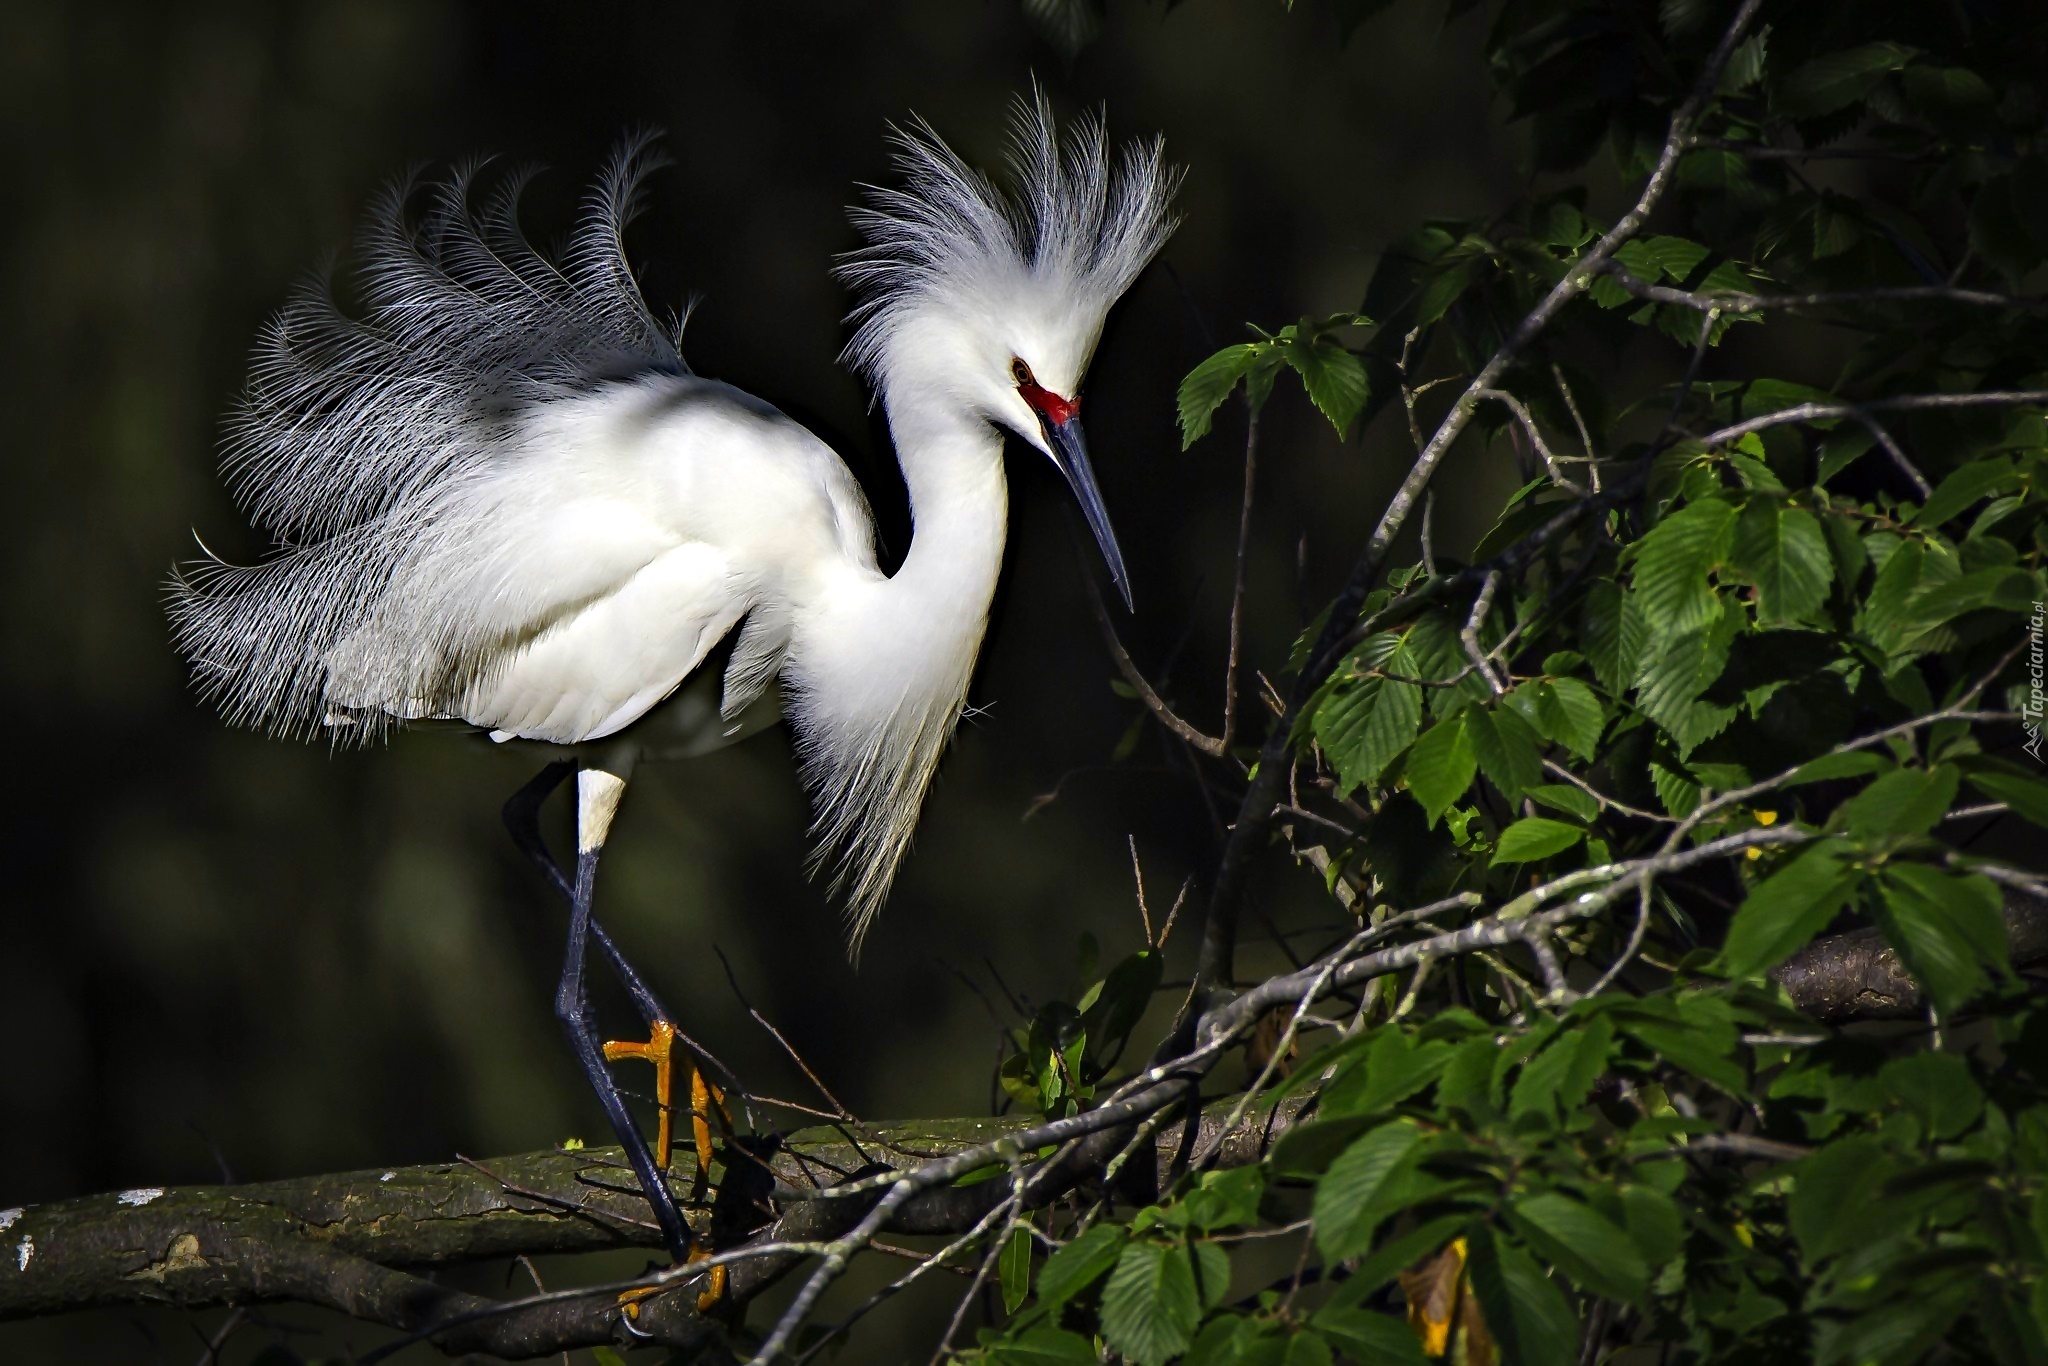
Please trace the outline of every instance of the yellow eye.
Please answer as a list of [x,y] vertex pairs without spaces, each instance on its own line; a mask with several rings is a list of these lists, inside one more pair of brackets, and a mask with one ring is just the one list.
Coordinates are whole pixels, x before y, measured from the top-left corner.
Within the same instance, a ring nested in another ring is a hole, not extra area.
[[1020,386],[1031,384],[1035,381],[1030,367],[1020,358],[1013,358],[1010,364],[1010,372],[1015,382]]

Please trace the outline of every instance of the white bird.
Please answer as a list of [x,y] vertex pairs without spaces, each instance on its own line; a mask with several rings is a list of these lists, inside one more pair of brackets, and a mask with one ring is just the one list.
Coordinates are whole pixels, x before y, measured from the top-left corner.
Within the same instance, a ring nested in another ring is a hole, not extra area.
[[[1174,180],[1156,140],[1111,158],[1099,120],[1059,137],[1042,96],[1019,107],[1014,130],[1015,198],[966,165],[921,121],[896,136],[901,188],[873,190],[852,216],[865,241],[836,267],[859,296],[844,357],[879,393],[909,494],[915,535],[894,575],[877,567],[872,518],[858,482],[828,445],[765,401],[691,371],[643,298],[623,253],[622,234],[653,161],[645,138],[629,143],[603,172],[559,263],[530,248],[517,222],[522,173],[479,198],[477,167],[456,170],[415,216],[411,182],[386,193],[361,237],[352,316],[320,279],[285,306],[262,335],[223,464],[230,490],[276,551],[251,567],[209,559],[173,579],[169,616],[198,688],[230,721],[282,733],[368,743],[397,722],[452,722],[566,751],[507,808],[508,820],[573,902],[557,1011],[679,1259],[691,1240],[667,1188],[670,1017],[590,917],[596,863],[635,759],[726,744],[787,714],[815,812],[816,860],[834,862],[855,949],[886,896],[941,754],[961,715],[1000,569],[1006,526],[1005,429],[1049,457],[1066,477],[1128,603],[1127,579],[1077,423],[1081,384],[1108,311],[1171,233]],[[594,938],[648,1022],[650,1043],[600,1046],[582,993],[585,936]],[[577,775],[578,861],[572,886],[539,844],[532,809],[573,765]],[[650,1153],[603,1064],[628,1055],[655,1060],[661,1131]],[[692,1118],[703,1173],[715,1095],[692,1065]],[[731,644],[722,677],[683,687],[724,641]]]

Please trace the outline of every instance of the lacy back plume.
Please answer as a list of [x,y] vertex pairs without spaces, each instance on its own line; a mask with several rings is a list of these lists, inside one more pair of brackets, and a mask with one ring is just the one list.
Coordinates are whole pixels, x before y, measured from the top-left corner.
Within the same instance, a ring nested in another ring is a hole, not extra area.
[[1131,144],[1112,162],[1101,117],[1084,118],[1061,139],[1043,91],[1035,87],[1029,100],[1019,98],[1012,115],[1010,159],[1018,190],[1013,197],[963,161],[920,119],[897,131],[893,168],[904,178],[900,188],[867,187],[867,203],[850,214],[866,243],[841,257],[835,273],[862,297],[848,320],[856,325],[843,360],[878,383],[888,342],[901,316],[937,292],[955,299],[1004,292],[1022,275],[1061,291],[1079,307],[1105,308],[1128,288],[1177,225],[1170,206],[1181,173],[1164,165],[1161,139]]
[[[408,714],[431,715],[458,699],[505,643],[502,623],[418,619],[394,631],[387,588],[408,567],[463,554],[461,518],[444,516],[483,476],[523,453],[522,428],[538,409],[639,374],[688,374],[677,340],[649,311],[623,253],[622,235],[657,158],[644,134],[622,145],[588,194],[566,249],[553,260],[531,247],[518,224],[518,205],[532,170],[512,170],[485,188],[480,162],[459,167],[435,184],[408,177],[384,192],[359,233],[352,280],[359,309],[344,313],[325,275],[309,282],[269,321],[258,341],[245,394],[228,427],[222,473],[231,493],[274,550],[257,564],[237,567],[213,556],[180,567],[168,588],[174,640],[192,666],[196,687],[232,722],[280,734],[366,741],[383,733],[391,698]],[[374,634],[381,642],[378,660],[352,660],[345,697],[335,690],[330,657],[344,642]],[[357,636],[382,613],[377,632]]]

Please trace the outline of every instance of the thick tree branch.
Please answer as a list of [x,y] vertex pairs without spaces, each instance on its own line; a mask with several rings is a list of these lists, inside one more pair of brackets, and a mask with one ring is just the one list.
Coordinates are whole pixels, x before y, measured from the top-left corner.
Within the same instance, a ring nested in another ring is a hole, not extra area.
[[[1835,1021],[1852,1018],[1896,1018],[1925,1016],[1925,998],[1879,930],[1865,929],[1816,940],[1771,974],[1800,1010],[1820,1020]],[[2008,887],[2003,915],[2013,964],[2022,967],[2048,959],[2048,899]]]

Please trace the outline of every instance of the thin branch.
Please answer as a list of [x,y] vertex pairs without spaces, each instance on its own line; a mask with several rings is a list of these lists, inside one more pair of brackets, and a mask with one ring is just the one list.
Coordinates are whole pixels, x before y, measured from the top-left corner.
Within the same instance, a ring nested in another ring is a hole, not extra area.
[[1259,416],[1257,408],[1251,408],[1248,414],[1245,446],[1243,490],[1236,548],[1234,576],[1229,618],[1227,663],[1224,684],[1224,705],[1222,733],[1219,739],[1219,752],[1227,752],[1234,739],[1237,719],[1237,700],[1243,618],[1247,587],[1248,563],[1255,487]]
[[1617,260],[1607,260],[1599,269],[1633,297],[1695,310],[1736,314],[1780,310],[1802,310],[1875,304],[1940,302],[2023,311],[2048,310],[2048,299],[1939,285],[1879,287],[1854,290],[1787,294],[1761,294],[1737,290],[1686,290],[1644,281]]
[[1119,673],[1161,724],[1188,746],[1213,757],[1222,757],[1228,750],[1223,738],[1209,736],[1178,716],[1138,668],[1120,641],[1092,576],[1083,576],[1091,608],[1103,636],[1104,642]]
[[1513,393],[1493,387],[1474,391],[1475,397],[1497,402],[1507,407],[1524,431],[1543,464],[1553,483],[1577,495],[1582,495],[1587,491],[1564,474],[1557,457],[1546,442],[1529,409]]
[[1470,422],[1482,390],[1494,388],[1516,358],[1573,299],[1589,288],[1603,262],[1640,231],[1674,179],[1676,167],[1714,93],[1721,71],[1760,7],[1761,0],[1743,0],[1682,104],[1675,112],[1655,166],[1633,206],[1581,258],[1511,332],[1463,392],[1423,448],[1388,505],[1338,595],[1304,669],[1296,676],[1286,713],[1269,733],[1212,886],[1196,978],[1206,986],[1226,986],[1232,978],[1238,899],[1254,852],[1262,843],[1283,786],[1293,722],[1341,658],[1341,643],[1346,639],[1397,538],[1445,455]]

